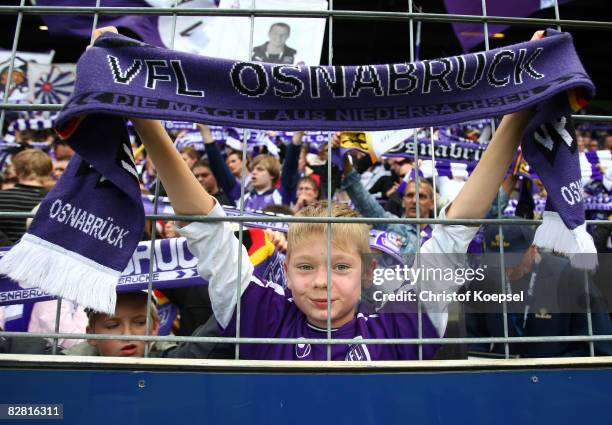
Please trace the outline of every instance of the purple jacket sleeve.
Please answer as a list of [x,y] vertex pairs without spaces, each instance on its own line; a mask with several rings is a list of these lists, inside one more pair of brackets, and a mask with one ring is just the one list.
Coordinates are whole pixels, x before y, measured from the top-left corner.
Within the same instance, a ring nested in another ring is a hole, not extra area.
[[298,164],[301,147],[301,145],[295,145],[291,142],[288,146],[285,159],[282,166],[281,177],[281,186],[280,191],[283,204],[290,205],[296,201],[296,195],[297,183],[299,179]]
[[226,194],[234,201],[238,198],[234,197],[237,191],[239,198],[240,190],[235,191],[235,186],[239,186],[239,185],[223,159],[220,151],[216,144],[217,143],[205,143],[205,150],[213,173],[219,185]]

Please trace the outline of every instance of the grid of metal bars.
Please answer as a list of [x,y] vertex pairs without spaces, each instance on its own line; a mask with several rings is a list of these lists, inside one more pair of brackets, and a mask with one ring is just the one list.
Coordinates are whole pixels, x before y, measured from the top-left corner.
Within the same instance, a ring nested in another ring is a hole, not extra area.
[[[559,29],[571,28],[612,30],[612,22],[575,20],[565,20],[560,17],[558,0],[554,1],[555,19],[503,17],[487,16],[486,0],[482,0],[482,16],[414,12],[412,1],[408,0],[405,12],[388,12],[335,10],[333,0],[328,0],[328,11],[268,10],[256,9],[256,0],[251,0],[251,9],[217,9],[199,8],[177,9],[178,0],[174,0],[174,7],[103,7],[98,0],[95,7],[43,6],[26,5],[24,0],[20,0],[20,6],[0,6],[0,14],[14,14],[17,18],[6,87],[0,106],[0,129],[4,123],[6,111],[58,111],[62,105],[20,105],[8,103],[9,89],[12,83],[12,74],[24,14],[93,14],[92,37],[100,15],[169,15],[173,16],[171,48],[174,43],[177,16],[245,16],[250,18],[250,28],[249,53],[253,47],[254,18],[258,16],[327,18],[328,28],[328,64],[333,64],[333,21],[343,19],[358,20],[407,21],[409,25],[410,47],[410,61],[415,61],[414,22],[479,22],[483,24],[485,49],[489,50],[488,25],[499,23],[536,27],[555,26]],[[58,298],[55,325],[55,332],[39,333],[0,332],[0,336],[21,336],[54,338],[53,355],[57,352],[59,339],[104,339],[185,342],[227,342],[236,344],[235,359],[239,359],[241,343],[260,344],[289,344],[306,343],[327,345],[327,359],[331,360],[331,346],[335,344],[353,344],[353,339],[331,339],[331,305],[328,301],[327,326],[326,338],[311,339],[295,338],[250,338],[240,337],[240,302],[237,303],[237,316],[236,337],[149,336],[149,327],[155,250],[151,249],[148,285],[147,334],[142,336],[59,333],[61,300]],[[587,306],[588,336],[509,337],[507,305],[503,305],[504,337],[460,338],[422,338],[422,307],[419,300],[418,311],[418,337],[398,339],[361,339],[359,344],[419,344],[419,359],[422,359],[422,344],[437,344],[504,343],[505,358],[509,358],[509,343],[557,342],[590,342],[590,355],[594,357],[594,341],[612,341],[612,335],[593,335],[590,306]],[[506,291],[504,265],[502,224],[511,224],[500,218],[501,211],[498,207],[498,218],[485,220],[466,219],[456,220],[443,219],[373,218],[331,218],[332,186],[332,161],[328,161],[327,197],[328,205],[328,217],[315,218],[293,217],[257,217],[256,221],[279,222],[315,222],[327,224],[327,281],[331,282],[331,251],[332,223],[397,223],[418,225],[423,224],[499,224],[502,289]],[[239,243],[243,241],[243,223],[255,220],[244,214],[244,198],[247,149],[247,134],[246,129],[243,134],[240,216],[220,218],[202,216],[158,215],[159,179],[155,185],[154,213],[145,217],[152,220],[151,245],[156,241],[155,222],[158,219],[208,222],[227,221],[239,223]],[[573,118],[578,122],[612,122],[612,116],[598,115],[577,115]],[[418,150],[415,150],[417,216],[420,216],[419,193]],[[0,212],[0,217],[32,217],[31,213]],[[587,220],[588,224],[612,226],[612,222],[605,220]],[[236,289],[238,301],[241,293],[241,271],[239,266]],[[512,220],[512,224],[536,224],[539,220]],[[421,234],[417,231],[418,244],[417,263],[419,260]],[[588,277],[585,270],[585,288],[588,297]],[[328,300],[331,296],[331,285],[327,284]],[[328,143],[328,158],[331,158],[331,143]],[[239,265],[242,260],[242,250],[239,250]],[[433,126],[431,130],[433,145]]]

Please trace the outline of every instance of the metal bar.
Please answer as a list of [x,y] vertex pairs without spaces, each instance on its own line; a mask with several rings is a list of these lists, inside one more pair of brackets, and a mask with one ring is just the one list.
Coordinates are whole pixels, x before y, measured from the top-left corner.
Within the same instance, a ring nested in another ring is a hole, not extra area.
[[612,122],[612,116],[600,115],[572,115],[572,119],[577,122]]
[[[32,333],[14,332],[0,332],[0,337],[47,338],[72,339],[108,340],[163,341],[179,343],[184,342],[212,342],[262,344],[298,344],[296,343],[327,345],[348,345],[356,343],[354,339],[346,338],[335,338],[330,341],[326,338],[284,338],[206,337],[180,336],[126,335],[84,334],[45,332]],[[389,338],[381,339],[360,339],[358,344],[384,345],[407,344],[441,344],[446,345],[480,343],[523,343],[576,342],[605,341],[612,341],[612,335],[577,335],[575,336],[550,336],[528,337],[508,337],[444,338],[403,338],[393,339]]]
[[[91,33],[89,46],[93,45],[94,39],[94,32],[96,28],[98,23],[99,15],[100,14],[96,13],[95,12],[94,17],[92,24],[92,28]],[[100,5],[100,0],[96,0],[96,7],[99,7]]]
[[[416,218],[420,218],[420,192],[419,194],[420,185],[418,163],[418,149],[414,148],[414,155],[415,179],[416,207]],[[410,18],[409,23],[410,62],[414,62],[415,58],[414,31],[414,20]],[[422,304],[419,297],[417,300],[417,320],[418,338],[421,340],[423,331]],[[418,269],[420,265],[421,226],[420,224],[416,224],[416,234],[417,238],[416,255],[415,261]],[[418,141],[417,137],[418,129],[414,129],[413,138],[414,147],[418,146]],[[421,344],[418,351],[419,360],[423,360],[423,352]],[[408,5],[409,13],[412,13],[413,5],[412,0],[408,0]],[[410,176],[403,176],[404,180]]]
[[[151,222],[151,235],[150,242],[149,265],[148,275],[147,296],[146,319],[145,325],[146,327],[145,331],[147,336],[149,335],[150,331],[151,306],[152,298],[152,287],[156,254],[155,246],[156,236],[156,230],[157,219],[153,219]],[[153,203],[153,210],[156,215],[158,210],[158,206],[160,187],[160,178],[156,170],[156,178]],[[149,344],[145,344],[145,359],[149,354]]]
[[[7,80],[3,96],[3,103],[7,104],[8,101],[10,88],[13,82],[13,75],[14,65],[20,32],[23,19],[23,13],[20,12],[17,17],[16,27],[14,35],[13,45],[11,51],[10,63],[9,66]],[[2,129],[4,125],[5,114],[5,110],[3,108],[0,112],[0,129]],[[26,0],[21,0],[21,4],[22,6]]]
[[[240,338],[241,310],[241,300],[242,288],[241,279],[243,255],[244,226],[241,221],[239,224],[238,237],[239,249],[238,254],[236,292],[236,337]],[[245,128],[243,131],[242,150],[242,159],[241,180],[239,214],[244,216],[244,199],[246,187],[246,173],[248,132]],[[251,14],[250,19],[250,28],[249,49],[247,53],[247,60],[250,60],[250,56],[253,49],[254,21],[255,16]],[[240,343],[235,344],[235,358],[237,361],[240,357]],[[252,0],[253,9],[255,9],[255,0]],[[246,261],[250,261],[247,257]]]
[[[499,224],[498,234],[500,238],[500,263],[501,285],[501,291],[505,294],[507,293],[504,257],[503,240],[502,225]],[[507,303],[504,301],[502,306],[503,328],[504,338],[508,337],[507,306]],[[483,22],[484,34],[485,52],[490,49],[489,41],[488,22]],[[497,214],[498,218],[501,218],[501,200],[499,194],[499,189],[496,197],[497,209]],[[482,13],[484,17],[487,15],[486,0],[481,0]],[[491,136],[491,140],[494,137],[496,129],[496,124],[494,119],[491,119],[491,126],[492,131]],[[505,358],[509,359],[509,347],[508,343],[504,343],[504,350]]]
[[[327,291],[326,295],[327,301],[326,339],[331,342],[332,337],[331,320],[331,291],[332,287],[331,274],[332,264],[331,266],[332,234],[332,221],[327,224],[326,250],[326,262],[327,269],[326,273],[327,285]],[[332,151],[331,140],[332,134],[330,132],[327,145],[327,203],[327,215],[331,220],[332,214]],[[330,67],[333,63],[333,17],[330,15],[328,19],[329,26],[328,43],[328,64]],[[329,343],[326,348],[326,357],[328,361],[332,360],[332,347]],[[333,0],[329,0],[329,10],[333,12]]]
[[[587,307],[587,325],[588,335],[591,336],[593,335],[592,317],[591,304],[589,284],[589,277],[587,272],[585,269],[584,274],[584,282],[586,299]],[[558,0],[555,0],[554,3],[555,16],[557,20],[560,18]],[[592,340],[589,343],[589,348],[590,356],[592,357],[595,355],[594,344]],[[561,31],[561,25],[558,25],[556,30]]]
[[171,15],[175,13],[180,16],[242,16],[273,17],[281,14],[287,17],[318,18],[327,18],[331,16],[337,19],[393,21],[415,19],[420,21],[441,22],[481,22],[535,26],[545,26],[562,25],[566,27],[612,30],[612,22],[600,21],[565,20],[534,18],[506,17],[434,13],[371,11],[334,10],[320,11],[300,10],[250,9],[194,8],[176,10],[170,7],[80,7],[58,6],[0,6],[0,14],[9,14],[22,13],[31,15],[52,14],[90,14],[97,13],[105,15]]
[[[61,314],[62,302],[62,298],[58,298],[57,300],[56,309],[56,313],[54,327],[55,334],[59,334],[60,326]],[[59,339],[57,336],[53,338],[52,354],[55,355],[57,352]]]
[[438,218],[437,205],[437,180],[438,176],[437,169],[435,166],[436,161],[435,160],[436,156],[434,146],[434,127],[430,127],[430,143],[432,154],[432,170],[433,194],[433,198],[434,218]]
[[[560,21],[559,7],[558,0],[555,0],[554,3],[555,20]],[[557,28],[558,31],[561,31],[561,25],[558,25]]]
[[[222,222],[222,221],[243,223],[248,222],[293,223],[299,222],[304,223],[354,223],[377,224],[390,224],[394,223],[405,224],[437,224],[460,225],[490,225],[494,224],[515,225],[528,225],[541,224],[543,220],[513,219],[444,219],[391,218],[337,217],[333,218],[325,217],[302,217],[280,216],[254,216],[212,217],[201,215],[154,214],[149,214],[144,217],[150,219],[184,221],[211,222]],[[0,212],[0,218],[29,218],[34,217],[34,213],[28,212]],[[612,221],[608,220],[585,220],[585,224],[603,226],[612,226]]]
[[[155,259],[156,254],[155,245],[157,225],[157,220],[155,219],[151,221],[151,236],[150,245],[149,268],[148,274],[147,297],[145,332],[148,337],[151,325],[151,308],[152,304],[153,282]],[[159,202],[160,179],[156,171],[156,180],[154,193],[153,208],[154,213],[157,214]],[[177,15],[173,15],[170,49],[174,48]],[[150,345],[146,343],[144,354],[145,358],[149,356],[150,349]],[[175,7],[177,6],[178,0],[175,0]]]
[[[593,337],[593,330],[592,315],[591,304],[590,291],[589,278],[587,270],[584,270],[584,276],[585,294],[587,310],[587,329],[589,337]],[[592,339],[589,342],[589,349],[591,358],[595,355],[594,343]]]
[[[18,104],[8,103],[5,101],[2,103],[0,103],[0,110],[29,111],[59,111],[63,108],[64,104]],[[16,43],[17,38],[14,42]]]
[[[331,309],[331,297],[332,283],[331,274],[332,266],[331,262],[332,242],[332,223],[331,221],[327,223],[326,246],[326,280],[327,284],[326,291],[327,306],[326,329],[326,339],[329,341],[326,349],[326,356],[328,361],[331,361],[332,357],[331,342],[332,338]],[[327,172],[328,176],[327,183],[327,216],[332,220],[332,187],[331,183],[332,177],[332,167],[331,160],[332,156],[331,149],[331,140],[328,140],[327,149],[328,153],[327,162]]]
[[[241,278],[243,255],[243,248],[244,227],[243,222],[239,222],[238,241],[239,245],[238,256],[236,286],[236,337],[240,338],[241,304]],[[247,139],[248,141],[247,129],[243,130],[242,151],[241,187],[240,192],[239,213],[242,217],[244,213],[244,201],[246,180],[247,146]],[[240,351],[240,342],[235,347],[235,359],[239,359]]]

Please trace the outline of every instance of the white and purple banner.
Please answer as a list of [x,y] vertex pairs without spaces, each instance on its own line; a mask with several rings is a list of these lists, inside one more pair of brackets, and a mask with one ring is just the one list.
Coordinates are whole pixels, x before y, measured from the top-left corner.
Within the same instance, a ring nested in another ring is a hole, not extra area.
[[[251,17],[226,16],[170,15],[111,15],[99,14],[98,27],[114,25],[120,31],[127,30],[137,35],[140,40],[156,46],[171,48],[177,51],[227,59],[256,60],[259,52],[266,54],[269,50],[271,56],[265,57],[261,60],[289,65],[296,64],[319,65],[325,29],[325,18],[313,18],[281,17],[279,12],[279,17],[256,17],[251,28]],[[254,3],[250,0],[192,0],[188,1],[162,0],[100,0],[100,7],[159,7],[183,9],[205,9],[209,8],[250,9],[255,3],[255,8],[269,10],[327,10],[327,0],[258,0]],[[90,39],[93,23],[93,14],[75,15],[41,15],[53,36]],[[42,6],[96,6],[96,0],[35,0],[36,4]],[[253,49],[248,51],[252,34]],[[271,27],[282,22],[282,28]]]
[[[179,287],[206,284],[207,282],[198,275],[196,267],[198,261],[191,253],[184,238],[159,239],[154,243],[155,257],[152,278],[154,288]],[[131,292],[148,288],[151,250],[151,245],[148,240],[140,243],[117,282],[117,292]],[[44,301],[55,297],[37,288],[22,288],[15,282],[5,276],[0,276],[0,306],[28,302]],[[7,252],[10,247],[0,247],[0,259]]]
[[[257,61],[287,65],[318,65],[320,61],[326,22],[325,18],[311,18],[283,17],[280,11],[278,16],[255,17],[252,22],[250,17],[218,17],[216,21],[217,29],[215,36],[207,48],[199,53],[209,56],[229,59]],[[271,10],[281,10],[285,9],[321,11],[328,10],[327,0],[258,0],[254,2],[250,0],[222,0],[218,3],[220,8],[250,9],[254,4],[256,9]],[[252,50],[248,51],[252,34]]]
[[[47,53],[34,53],[17,51],[13,64],[11,84],[8,91],[8,103],[32,103],[35,83],[40,77],[39,69],[48,69],[53,59],[55,51],[51,51]],[[11,66],[11,51],[5,50],[0,50],[0,91],[4,93],[8,82],[9,70]]]

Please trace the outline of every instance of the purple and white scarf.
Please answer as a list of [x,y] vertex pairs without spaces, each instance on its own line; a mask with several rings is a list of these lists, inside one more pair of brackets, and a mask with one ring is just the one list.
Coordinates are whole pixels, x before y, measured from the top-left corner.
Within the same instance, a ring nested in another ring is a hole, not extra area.
[[[280,151],[277,142],[264,131],[258,130],[249,130],[247,136],[247,150],[250,155],[254,156],[265,147],[268,153],[278,158]],[[217,142],[236,150],[241,150],[243,136],[234,128],[226,128],[215,126],[210,127],[213,139]],[[175,140],[176,147],[180,150],[186,146],[190,146],[199,151],[204,152],[205,148],[200,132],[196,130],[186,132]]]
[[114,310],[116,282],[140,240],[144,218],[137,177],[124,116],[201,122],[232,127],[291,130],[386,130],[450,124],[514,112],[536,104],[538,109],[523,135],[523,152],[544,183],[549,194],[544,224],[539,229],[535,243],[565,253],[595,252],[593,241],[585,229],[577,150],[569,117],[573,110],[584,105],[583,99],[594,95],[594,87],[577,56],[569,34],[550,31],[545,39],[455,57],[387,65],[327,66],[274,65],[204,57],[162,49],[115,34],[104,34],[82,55],[78,63],[74,93],[57,120],[57,128],[77,153],[55,188],[44,199],[28,233],[0,262],[0,271],[27,287],[38,287],[91,308],[109,313]]
[[53,128],[54,122],[56,116],[55,115],[49,118],[32,118],[28,119],[20,118],[13,121],[8,127],[3,139],[4,143],[13,143],[16,139],[15,135],[17,131],[34,130],[49,130]]
[[[435,142],[433,150],[435,154],[435,162],[431,153],[431,143],[424,140],[419,140],[419,157],[420,163],[419,170],[426,179],[435,176],[443,176],[453,178],[468,178],[476,167],[478,161],[467,161],[460,159],[448,159],[448,155],[439,155],[440,142]],[[592,181],[602,181],[605,177],[606,171],[612,167],[612,154],[608,149],[592,152],[584,152],[579,154],[581,182],[585,185]],[[539,178],[536,172],[523,160],[522,156],[518,156],[513,164],[509,168],[509,173],[530,178]],[[473,146],[466,152],[466,156],[474,154],[480,157],[486,146],[472,143]],[[401,157],[414,158],[414,153],[392,153],[384,157]],[[413,143],[404,145],[410,147]],[[460,144],[469,145],[464,143]]]
[[[605,194],[599,194],[601,195],[584,196],[585,211],[612,211],[612,196]],[[534,207],[534,211],[538,213],[545,212],[546,198],[536,194],[537,195],[533,195]],[[518,201],[517,199],[510,199],[503,213],[504,216],[514,216],[515,214]]]

